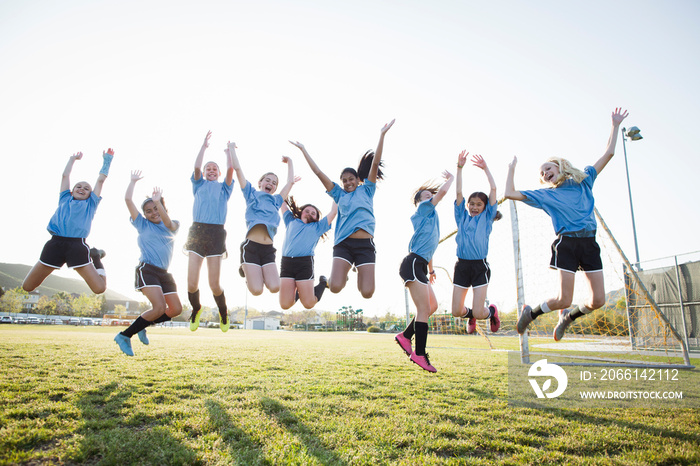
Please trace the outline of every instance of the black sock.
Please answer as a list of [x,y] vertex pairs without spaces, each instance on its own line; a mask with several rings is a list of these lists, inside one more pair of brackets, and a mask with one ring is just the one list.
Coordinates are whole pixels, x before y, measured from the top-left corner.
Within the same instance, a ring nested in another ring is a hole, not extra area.
[[580,309],[579,306],[575,306],[570,312],[569,315],[572,321],[577,319],[577,318],[581,317],[586,314],[584,314]]
[[295,290],[295,295],[294,302],[296,303],[299,299],[299,294],[298,290],[299,289]]
[[225,324],[227,321],[227,308],[225,296],[223,290],[220,295],[213,297],[216,303],[219,311],[221,323]]
[[196,292],[189,292],[188,290],[188,299],[192,307],[192,310],[193,314],[197,312],[201,307],[201,305],[199,297],[199,290],[194,291]]
[[317,299],[318,303],[321,299],[324,292],[325,291],[327,282],[325,281],[319,281],[319,282],[314,288],[314,294]]
[[465,307],[466,311],[464,315],[460,318],[466,319],[471,318],[473,318],[473,311],[471,308]]
[[495,312],[495,308],[491,305],[488,306],[489,312],[487,319],[491,319],[494,316]]
[[411,340],[413,337],[415,333],[414,324],[415,326],[415,316],[408,325],[403,332],[403,336],[409,340]]
[[120,333],[129,338],[130,338],[137,333],[142,330],[148,327],[152,323],[139,316],[128,328]]
[[162,315],[152,322],[153,325],[160,323],[171,321],[171,317],[164,313],[163,315]]
[[541,308],[541,305],[537,305],[536,307],[532,309],[531,314],[531,315],[533,318],[533,320],[543,314],[545,314],[544,313]]
[[414,326],[415,334],[415,354],[421,356],[425,355],[425,351],[427,340],[429,326],[427,322],[422,322],[416,321]]

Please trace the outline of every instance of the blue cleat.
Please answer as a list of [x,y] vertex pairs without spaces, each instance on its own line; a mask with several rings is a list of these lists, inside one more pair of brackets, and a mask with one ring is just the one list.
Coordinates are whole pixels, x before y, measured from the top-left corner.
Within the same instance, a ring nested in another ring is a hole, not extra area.
[[146,329],[143,329],[137,333],[137,335],[142,344],[147,345],[150,343],[146,333]]
[[115,336],[114,340],[118,345],[121,351],[128,356],[134,356],[134,354],[131,345],[131,340],[127,337],[120,333]]

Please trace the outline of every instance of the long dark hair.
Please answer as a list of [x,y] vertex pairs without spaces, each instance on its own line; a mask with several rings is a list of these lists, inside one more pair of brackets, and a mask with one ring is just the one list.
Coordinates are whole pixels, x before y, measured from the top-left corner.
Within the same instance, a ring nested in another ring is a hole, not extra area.
[[[350,167],[345,168],[341,173],[341,178],[344,173],[349,173],[364,182],[368,178],[375,155],[374,151],[368,150],[360,159],[357,170]],[[384,180],[384,174],[381,167],[384,167],[384,162],[382,159],[379,163],[379,167],[377,173],[377,180]]]
[[[484,204],[485,206],[490,204],[489,203],[489,198],[485,193],[481,192],[473,192],[467,199],[467,204],[471,199],[476,198],[480,199]],[[494,222],[500,220],[503,216],[501,212],[497,210],[496,214],[494,218]]]
[[[312,204],[306,204],[299,207],[292,196],[289,196],[285,201],[290,211],[295,218],[301,220],[301,215],[303,211],[306,207],[311,207],[315,210],[317,214],[317,218],[316,222],[321,221],[322,217],[322,213],[317,207]],[[326,236],[326,232],[320,237],[325,241]]]
[[439,191],[440,185],[432,183],[426,183],[420,187],[414,192],[413,199],[414,206],[417,206],[421,202],[420,197],[423,191],[427,191],[431,192],[433,196]]

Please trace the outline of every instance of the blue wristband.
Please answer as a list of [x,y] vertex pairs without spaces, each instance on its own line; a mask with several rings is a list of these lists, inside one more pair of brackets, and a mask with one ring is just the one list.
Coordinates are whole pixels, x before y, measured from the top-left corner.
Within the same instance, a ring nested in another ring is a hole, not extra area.
[[113,155],[104,152],[103,156],[104,162],[103,160],[103,165],[99,173],[100,174],[107,176],[109,172],[110,167],[113,157]]

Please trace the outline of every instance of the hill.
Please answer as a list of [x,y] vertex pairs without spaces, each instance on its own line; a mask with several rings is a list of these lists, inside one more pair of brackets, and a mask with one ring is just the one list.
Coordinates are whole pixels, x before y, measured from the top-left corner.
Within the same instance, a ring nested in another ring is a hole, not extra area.
[[[81,279],[67,278],[55,275],[50,275],[36,291],[41,295],[53,296],[55,294],[62,291],[70,294],[92,294],[92,292],[85,282]],[[31,268],[31,266],[20,264],[16,264],[0,263],[0,285],[6,290],[21,287],[24,278]],[[138,302],[128,297],[109,289],[104,294],[106,299],[109,304],[122,304],[129,302],[129,308],[138,308]]]

